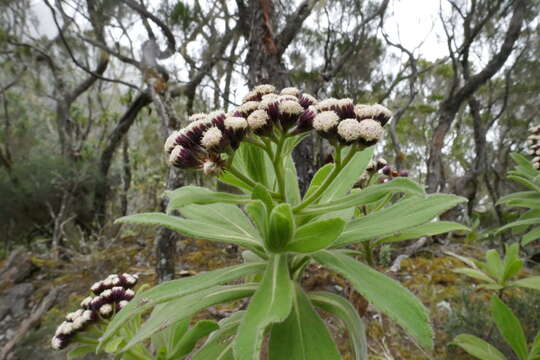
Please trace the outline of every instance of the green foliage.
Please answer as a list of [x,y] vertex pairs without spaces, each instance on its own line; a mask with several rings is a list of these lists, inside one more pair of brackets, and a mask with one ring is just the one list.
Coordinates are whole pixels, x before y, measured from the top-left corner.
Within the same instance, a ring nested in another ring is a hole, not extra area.
[[505,196],[499,199],[498,204],[503,204],[508,206],[527,209],[517,220],[505,225],[498,229],[499,233],[510,229],[517,234],[521,234],[521,244],[524,246],[540,238],[540,208],[540,172],[533,167],[530,161],[520,154],[514,153],[510,155],[516,164],[516,168],[508,173],[508,178],[522,185],[529,190],[513,193]]
[[[225,173],[221,179],[240,188],[246,195],[220,193],[192,186],[171,192],[169,210],[179,211],[182,217],[157,213],[132,215],[118,220],[123,223],[161,225],[192,237],[236,244],[250,251],[254,260],[244,265],[162,284],[139,295],[113,319],[101,341],[102,346],[112,339],[130,320],[152,308],[157,308],[123,349],[129,349],[175,323],[189,317],[205,307],[247,296],[253,296],[246,311],[236,317],[227,330],[215,330],[194,358],[218,352],[228,359],[258,359],[263,338],[270,328],[269,355],[271,359],[309,359],[317,355],[329,359],[339,359],[340,355],[328,331],[315,310],[319,307],[340,318],[350,331],[350,341],[357,359],[366,359],[367,348],[364,328],[353,308],[341,297],[326,293],[305,294],[296,282],[308,262],[314,261],[343,275],[361,295],[399,324],[425,348],[433,348],[433,336],[426,309],[416,297],[397,282],[341,251],[340,247],[360,242],[392,242],[467,228],[451,222],[431,222],[433,218],[465,200],[456,196],[439,194],[427,195],[419,185],[407,179],[397,179],[388,183],[351,191],[372,157],[372,150],[359,151],[340,147],[341,162],[324,166],[315,175],[305,197],[289,196],[287,188],[298,189],[296,174],[286,172],[295,141],[271,145],[266,152],[257,146],[242,147],[234,160],[242,171]],[[264,270],[261,283],[215,287],[219,284]],[[367,216],[353,217],[354,208],[366,206],[372,210]]]
[[506,247],[506,253],[503,259],[497,251],[493,249],[486,252],[486,262],[481,262],[477,260],[450,253],[449,254],[463,261],[469,267],[455,269],[454,271],[482,282],[479,288],[494,290],[503,290],[507,288],[516,287],[535,289],[540,290],[540,276],[531,276],[521,279],[515,280],[514,278],[518,275],[524,264],[523,260],[519,258],[519,244],[513,244]]
[[[520,360],[529,360],[538,359],[538,339],[540,335],[539,331],[533,343],[528,346],[523,329],[520,322],[507,305],[503,303],[499,297],[494,295],[491,300],[491,315],[499,332],[502,336],[505,342],[509,345],[516,356]],[[467,352],[477,358],[483,360],[505,360],[506,358],[499,350],[485,341],[473,335],[465,334],[461,334],[454,339],[453,343],[461,347]]]

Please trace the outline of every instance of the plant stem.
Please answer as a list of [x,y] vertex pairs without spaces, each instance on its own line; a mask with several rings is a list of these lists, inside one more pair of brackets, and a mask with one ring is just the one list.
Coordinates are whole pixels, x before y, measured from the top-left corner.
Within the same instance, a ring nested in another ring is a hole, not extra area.
[[364,248],[365,256],[366,261],[370,267],[372,267],[376,264],[374,264],[373,250],[372,246],[371,241],[367,240],[369,241],[365,241],[362,243]]
[[[244,175],[237,169],[232,166],[230,166],[227,170],[233,175],[235,176],[246,184],[252,188],[256,186],[256,183],[251,180],[251,179]],[[270,191],[269,190],[269,194],[274,198],[278,200],[282,199],[282,195],[278,193]]]
[[347,155],[339,165],[336,163],[335,167],[328,177],[326,178],[324,182],[311,196],[306,199],[292,210],[296,213],[300,211],[319,198],[322,194],[333,181],[344,167],[348,164],[356,152],[356,148],[352,147]]
[[286,199],[285,194],[284,172],[283,165],[283,160],[281,156],[282,149],[286,138],[285,137],[281,137],[277,145],[276,153],[274,154],[273,165],[278,185],[279,193],[283,199]]

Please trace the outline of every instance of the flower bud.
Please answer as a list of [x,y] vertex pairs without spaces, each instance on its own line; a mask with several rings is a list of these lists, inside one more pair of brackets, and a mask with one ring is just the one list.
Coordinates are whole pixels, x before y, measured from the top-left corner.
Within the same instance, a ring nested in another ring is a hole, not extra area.
[[406,170],[400,170],[398,175],[401,177],[408,177],[409,175],[408,171]]
[[300,96],[298,101],[301,106],[305,109],[306,109],[317,104],[317,99],[311,95],[306,93],[305,93]]
[[257,135],[262,135],[268,133],[271,129],[272,123],[271,125],[270,119],[266,111],[261,109],[257,109],[248,116],[247,120],[249,128]]
[[198,167],[200,165],[200,161],[194,152],[179,145],[173,149],[169,158],[169,163],[174,166],[185,169]]
[[354,105],[353,100],[349,98],[343,98],[345,99],[341,99],[337,100],[337,107],[336,111],[342,120],[343,119],[355,118]]
[[339,101],[337,99],[333,98],[330,98],[319,101],[318,104],[317,102],[316,109],[320,112],[333,111],[337,110],[339,105]]
[[379,158],[377,161],[377,171],[383,169],[386,165],[387,167],[387,161],[383,158]]
[[322,136],[327,137],[334,135],[339,122],[339,116],[333,111],[323,111],[315,116],[313,122],[313,126],[315,130],[319,132]]
[[259,101],[250,101],[243,103],[241,106],[236,109],[233,115],[237,117],[242,117],[246,118],[247,117],[253,112],[258,109],[259,105]]
[[224,122],[225,130],[230,142],[231,146],[235,149],[239,146],[241,141],[245,134],[248,124],[245,118],[239,117],[227,117]]
[[296,101],[290,100],[286,100],[279,103],[280,118],[280,122],[284,130],[288,129],[296,123],[299,116],[304,110],[302,106]]
[[369,146],[374,144],[383,136],[384,130],[380,123],[372,119],[366,119],[359,122],[360,126],[360,131],[359,129],[360,134],[359,136],[361,140],[364,144]]
[[317,114],[316,110],[314,106],[310,106],[310,107],[303,111],[303,113],[299,116],[297,121],[296,126],[293,131],[293,133],[298,134],[307,131],[311,130],[313,127],[313,121],[315,117]]
[[347,119],[340,121],[337,128],[338,138],[343,144],[349,145],[353,143],[359,139],[362,133],[362,128],[359,122],[355,119]]
[[176,140],[180,133],[179,131],[174,131],[166,140],[165,144],[164,145],[164,151],[168,153],[170,153],[177,144],[176,145]]
[[205,131],[201,140],[201,145],[209,151],[218,153],[222,151],[225,147],[226,143],[225,139],[218,127],[212,127]]
[[382,169],[382,173],[386,175],[390,175],[392,170],[390,166],[386,166]]
[[288,88],[283,88],[280,93],[280,95],[291,95],[297,97],[300,95],[300,91],[298,88],[294,87],[286,87]]

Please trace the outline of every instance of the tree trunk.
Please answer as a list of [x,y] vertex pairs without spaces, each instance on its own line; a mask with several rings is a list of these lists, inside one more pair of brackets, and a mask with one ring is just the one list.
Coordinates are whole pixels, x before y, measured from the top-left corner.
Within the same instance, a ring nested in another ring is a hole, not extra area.
[[[275,11],[274,2],[271,0],[251,0],[247,11],[249,11],[249,18],[245,23],[250,24],[248,36],[249,42],[249,47],[246,59],[246,63],[249,69],[248,76],[248,86],[251,88],[257,85],[266,83],[274,85],[279,89],[289,86],[290,82],[288,76],[288,71],[284,65],[282,57],[287,44],[280,44],[276,39],[275,33],[277,16]],[[293,158],[295,162],[301,193],[304,194],[315,171],[315,163],[313,155],[313,138],[310,134],[297,146],[293,153]]]

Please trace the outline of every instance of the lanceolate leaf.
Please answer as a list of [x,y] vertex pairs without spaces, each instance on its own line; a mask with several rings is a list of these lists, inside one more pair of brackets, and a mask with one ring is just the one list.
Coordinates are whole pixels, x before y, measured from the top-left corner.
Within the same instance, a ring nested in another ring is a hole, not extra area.
[[491,298],[491,312],[499,331],[503,337],[513,350],[520,360],[526,360],[528,353],[526,339],[521,325],[519,321],[508,307],[495,295]]
[[340,198],[330,202],[317,204],[302,210],[302,214],[313,215],[323,214],[327,212],[350,208],[373,202],[379,200],[386,195],[390,193],[401,193],[422,195],[425,194],[424,188],[411,180],[403,178],[398,178],[383,184],[370,186],[362,190]]
[[343,275],[352,284],[354,288],[376,307],[398,323],[424,347],[433,349],[433,332],[429,322],[427,310],[415,296],[398,282],[382,274],[368,266],[341,252],[335,251],[321,251],[312,256],[322,265]]
[[235,333],[244,315],[245,311],[240,311],[233,314],[229,317],[220,321],[219,324],[219,329],[212,333],[202,347],[193,355],[192,360],[234,360],[232,347]]
[[473,335],[465,334],[461,334],[456,337],[453,342],[454,344],[463,348],[466,352],[475,357],[481,360],[507,360],[505,356],[501,352],[491,345],[483,340]]
[[540,227],[537,227],[535,228],[523,236],[522,240],[522,244],[523,246],[527,245],[532,242],[540,238]]
[[322,203],[329,202],[343,196],[349,192],[367,167],[368,164],[372,157],[373,153],[374,147],[370,147],[362,151],[356,152],[349,163],[344,167],[336,178],[332,182],[328,188],[323,193],[319,202]]
[[213,241],[219,241],[229,243],[233,243],[256,252],[262,251],[261,243],[254,237],[248,233],[244,232],[235,231],[213,223],[186,219],[175,216],[167,215],[163,213],[142,213],[121,218],[116,220],[117,223],[122,223],[163,226],[175,231],[186,236]]
[[214,192],[206,188],[195,186],[184,186],[176,190],[167,192],[166,194],[169,199],[167,210],[168,213],[173,209],[179,209],[187,205],[194,204],[202,205],[207,204],[218,203],[241,204],[246,204],[250,199],[245,195],[218,192]]
[[262,281],[250,303],[238,331],[234,344],[234,352],[236,360],[258,360],[260,356],[260,351],[265,328],[272,324],[285,320],[291,311],[294,286],[290,278],[286,255],[278,255],[272,256]]
[[336,316],[342,320],[348,332],[353,348],[356,360],[368,360],[368,348],[366,336],[366,331],[363,320],[359,316],[357,311],[352,305],[352,304],[342,297],[331,293],[323,292],[317,292],[313,293],[310,293],[309,296],[314,305]]
[[453,231],[467,231],[470,229],[465,226],[458,223],[445,221],[437,221],[424,224],[418,226],[405,231],[397,235],[386,238],[381,239],[377,242],[378,244],[390,242],[395,242],[418,238],[424,236],[430,236],[442,234]]
[[335,218],[331,219],[323,220],[313,222],[298,228],[291,242],[287,245],[286,250],[295,252],[306,253],[314,252],[325,248],[332,244],[341,233],[345,225],[345,221],[339,218]]
[[172,353],[168,355],[168,358],[172,360],[179,359],[190,353],[194,348],[198,341],[212,332],[218,329],[219,327],[217,323],[213,321],[206,320],[202,320],[197,322],[194,326],[185,333],[181,340],[177,342],[175,347]]
[[452,270],[454,271],[454,272],[462,274],[472,278],[490,283],[495,284],[495,281],[483,272],[481,270],[468,268],[460,268]]
[[345,229],[334,245],[335,247],[373,239],[379,237],[391,235],[397,232],[410,229],[416,226],[423,224],[460,203],[466,201],[466,199],[458,196],[443,194],[436,194],[425,197],[412,197],[401,201],[389,207],[363,217],[351,221],[345,228]]
[[128,304],[124,309],[114,316],[101,339],[101,345],[109,339],[124,325],[137,315],[150,309],[159,304],[202,291],[217,285],[249,275],[263,271],[266,265],[262,263],[250,263],[207,272],[194,276],[166,282],[160,284],[146,291],[138,293]]
[[232,285],[215,287],[171,301],[165,304],[160,312],[155,313],[144,323],[140,329],[123,349],[126,350],[138,343],[148,338],[157,332],[164,329],[179,320],[191,316],[201,310],[214,305],[235,300],[252,295],[258,286],[250,283],[245,285]]
[[262,243],[262,239],[258,238],[259,234],[247,217],[238,206],[229,204],[210,204],[208,205],[191,205],[183,207],[180,211],[181,214],[188,219],[207,223],[215,226],[218,225],[225,230],[238,233],[243,237],[249,238]]
[[331,336],[325,324],[313,307],[306,295],[298,285],[294,296],[293,294],[293,304],[291,312],[285,321],[273,325],[270,338],[269,347],[269,360],[310,360],[314,359],[335,360],[340,360],[341,357]]
[[536,290],[540,290],[540,276],[531,276],[529,277],[514,281],[509,285],[514,286],[515,286],[532,289]]
[[315,192],[324,181],[327,176],[331,173],[335,166],[335,164],[329,163],[320,168],[315,174],[312,179],[309,187],[305,194],[305,198],[309,197],[313,192]]

